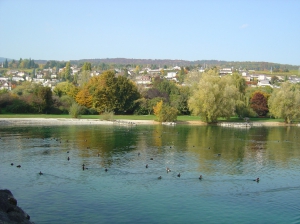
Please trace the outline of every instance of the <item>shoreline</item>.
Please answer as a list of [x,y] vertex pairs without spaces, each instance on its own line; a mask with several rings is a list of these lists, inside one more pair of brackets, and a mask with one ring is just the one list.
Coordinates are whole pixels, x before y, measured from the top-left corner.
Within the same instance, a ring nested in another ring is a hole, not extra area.
[[[52,126],[65,125],[125,125],[129,126],[142,125],[156,125],[162,123],[152,120],[129,120],[123,119],[110,121],[97,119],[86,119],[64,118],[0,118],[0,126],[15,126],[38,125]],[[299,126],[296,124],[287,124],[280,122],[250,122],[256,124],[260,124],[257,126]],[[200,125],[202,126],[206,125],[210,125],[204,122],[199,120],[200,121],[178,121],[174,123],[181,125]],[[217,124],[212,124],[213,126]],[[231,122],[234,123],[236,122]]]

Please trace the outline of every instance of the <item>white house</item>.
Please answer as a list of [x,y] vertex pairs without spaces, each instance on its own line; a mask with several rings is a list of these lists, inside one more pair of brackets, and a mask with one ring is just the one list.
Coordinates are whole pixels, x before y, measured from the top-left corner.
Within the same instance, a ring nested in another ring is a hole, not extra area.
[[8,81],[8,78],[4,77],[0,77],[0,81]]
[[33,82],[38,83],[43,83],[44,81],[44,79],[40,78],[35,78],[34,77]]
[[0,87],[1,91],[3,89],[11,90],[11,85],[7,82],[5,82],[1,83],[0,81]]
[[12,81],[24,81],[24,78],[23,77],[19,77],[13,76],[12,79]]
[[135,82],[138,84],[145,84],[143,85],[151,84],[151,77],[149,76],[137,76]]
[[263,87],[268,86],[272,87],[272,86],[269,81],[270,80],[259,80],[257,84],[257,86]]
[[266,75],[262,74],[258,74],[258,80],[263,81],[261,80],[266,80]]
[[18,72],[17,75],[18,76],[22,77],[26,75],[26,73],[24,72]]
[[42,79],[44,75],[42,74],[37,74],[36,77],[37,75],[37,79]]
[[223,68],[219,70],[219,75],[229,75],[227,74],[232,75],[232,69],[230,68]]
[[168,72],[166,77],[167,79],[171,79],[176,77],[177,72]]

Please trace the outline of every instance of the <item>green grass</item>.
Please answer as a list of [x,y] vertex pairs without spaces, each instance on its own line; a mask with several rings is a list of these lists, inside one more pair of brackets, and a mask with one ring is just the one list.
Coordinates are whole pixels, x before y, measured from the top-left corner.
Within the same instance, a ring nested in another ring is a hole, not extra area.
[[[56,119],[61,118],[68,119],[73,118],[69,115],[62,115],[40,114],[0,114],[0,118],[58,118]],[[113,118],[115,120],[154,120],[157,118],[153,115],[114,115]],[[250,118],[249,121],[254,122],[284,122],[284,119],[262,118]],[[182,115],[177,117],[178,122],[179,121],[200,121],[200,117],[198,116],[191,116],[187,115],[183,116]],[[237,117],[232,117],[228,120],[221,118],[217,120],[221,122],[243,122],[243,120],[242,120]],[[102,115],[81,115],[80,119],[102,119]],[[294,123],[298,122],[300,121],[294,121]]]
[[257,74],[255,73],[260,74],[270,75],[273,76],[271,75],[279,76],[283,76],[287,75],[288,77],[291,76],[297,76],[299,75],[299,71],[297,70],[291,70],[288,72],[272,72],[272,74],[270,70],[265,70],[263,71],[257,71],[253,74]]

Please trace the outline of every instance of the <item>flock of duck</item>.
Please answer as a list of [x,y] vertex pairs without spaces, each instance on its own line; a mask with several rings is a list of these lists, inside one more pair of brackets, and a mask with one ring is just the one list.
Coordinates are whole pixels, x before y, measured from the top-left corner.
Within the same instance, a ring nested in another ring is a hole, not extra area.
[[[88,169],[85,164],[82,164],[82,170]],[[258,176],[257,178],[252,181],[260,182],[260,178]],[[171,172],[171,170],[168,166],[166,169],[167,173]],[[203,179],[203,177],[201,174],[198,179],[201,180]],[[178,172],[177,177],[181,177],[181,174],[179,173]],[[18,165],[15,167],[20,168],[21,168],[21,165]],[[109,169],[105,168],[105,172],[108,172],[108,170]],[[39,175],[43,175],[43,174],[40,170]],[[70,159],[69,155],[67,158],[68,162]],[[162,179],[162,176],[159,176],[158,179]],[[221,156],[220,152],[219,154],[218,152],[217,156]],[[147,163],[145,167],[147,168],[149,167]],[[11,163],[11,167],[12,166],[15,164]],[[99,152],[98,154],[98,158],[100,156]],[[88,150],[91,147],[87,147]],[[140,153],[138,153],[138,156],[140,156]],[[153,158],[150,158],[150,160],[153,160]],[[58,141],[58,139],[55,140]],[[66,152],[69,153],[69,151]],[[87,141],[86,139],[85,142]],[[68,143],[68,140],[67,141]]]

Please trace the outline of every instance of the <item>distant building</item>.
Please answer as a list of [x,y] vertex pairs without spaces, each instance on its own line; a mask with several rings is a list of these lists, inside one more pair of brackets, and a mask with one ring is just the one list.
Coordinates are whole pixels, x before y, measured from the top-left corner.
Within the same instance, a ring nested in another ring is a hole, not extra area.
[[272,86],[269,81],[270,80],[259,80],[257,84],[257,86],[263,87],[268,86],[272,87]]
[[135,81],[138,85],[139,84],[147,85],[153,83],[151,81],[151,77],[149,76],[137,76]]
[[228,75],[232,75],[232,69],[230,68],[224,68],[219,70],[219,75],[221,76],[226,75],[230,74]]
[[12,79],[12,81],[24,81],[24,78],[23,77],[19,77],[13,76]]

